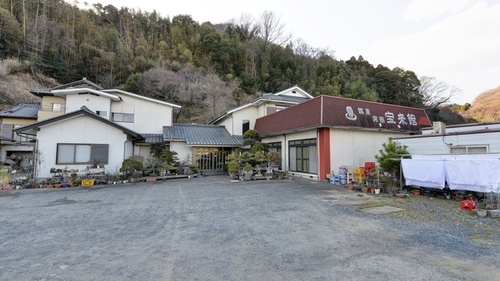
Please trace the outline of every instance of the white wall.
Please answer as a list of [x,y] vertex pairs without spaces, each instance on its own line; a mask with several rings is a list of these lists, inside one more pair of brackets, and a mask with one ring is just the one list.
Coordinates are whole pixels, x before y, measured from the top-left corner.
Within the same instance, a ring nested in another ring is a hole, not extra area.
[[382,144],[388,142],[390,137],[397,137],[405,135],[397,133],[377,131],[347,130],[337,129],[332,128],[330,131],[330,152],[331,156],[330,160],[331,168],[334,173],[338,173],[339,166],[349,166],[354,168],[364,166],[364,162],[377,162],[375,156],[379,154],[379,150],[382,149]]
[[444,136],[440,135],[409,138],[399,138],[394,140],[404,145],[408,146],[407,150],[412,154],[451,154],[451,147],[480,146],[488,146],[488,153],[500,153],[500,132],[494,132],[490,133],[485,133]]
[[286,170],[288,159],[288,150],[284,149],[286,148],[286,144],[284,142],[285,137],[281,135],[279,136],[275,136],[266,138],[261,141],[264,143],[269,143],[280,142],[281,144],[281,164],[282,170]]
[[172,141],[170,144],[170,150],[176,152],[180,162],[183,162],[189,155],[189,160],[192,162],[194,158],[193,152],[193,148],[189,146],[188,147],[184,141]]
[[86,93],[87,94],[68,94],[66,97],[66,113],[75,111],[80,110],[82,106],[85,106],[94,112],[99,111],[106,111],[108,115],[107,118],[110,119],[110,106],[111,100],[107,97],[97,96]]
[[[229,131],[232,135],[243,135],[242,128],[243,120],[249,120],[250,124],[249,128],[254,130],[255,122],[255,121],[259,116],[258,108],[254,106],[250,106],[250,107],[245,108],[233,113],[232,113],[232,129],[227,131]],[[231,118],[227,118],[227,119],[231,119]]]
[[112,102],[111,107],[111,113],[115,112],[118,113],[127,113],[134,114],[134,123],[119,122],[115,122],[125,127],[140,133],[146,133],[163,134],[163,126],[171,126],[173,122],[173,116],[172,107],[170,106],[150,101],[141,99],[118,93],[112,93],[119,96],[124,100],[119,102]]
[[132,148],[128,147],[125,153],[125,147],[131,145],[127,142],[127,135],[120,130],[87,116],[78,116],[78,117],[67,119],[63,122],[52,123],[41,128],[37,134],[39,151],[41,151],[43,156],[43,162],[39,167],[38,178],[46,178],[51,177],[50,168],[63,168],[67,167],[71,169],[85,170],[87,165],[56,165],[57,143],[100,144],[109,144],[109,148],[108,163],[105,167],[107,172],[115,172],[121,167],[123,160],[131,155],[123,155],[131,153]]

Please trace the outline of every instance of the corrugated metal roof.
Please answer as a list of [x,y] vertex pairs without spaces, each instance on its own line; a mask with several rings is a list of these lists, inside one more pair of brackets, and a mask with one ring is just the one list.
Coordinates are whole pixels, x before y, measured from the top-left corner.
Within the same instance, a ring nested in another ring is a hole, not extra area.
[[17,118],[36,119],[40,105],[38,104],[20,104],[12,108],[1,111],[0,112],[0,117]]
[[261,118],[256,120],[255,130],[257,130],[261,136],[269,136],[287,132],[319,127],[334,127],[361,128],[394,131],[400,131],[417,132],[423,127],[428,127],[431,123],[424,109],[372,102],[368,101],[329,96],[320,96],[311,100]]
[[263,94],[261,100],[281,101],[289,101],[287,102],[301,103],[310,100],[310,98],[295,97],[287,96],[281,96],[273,94]]
[[236,147],[241,146],[241,142],[236,138],[230,135],[224,126],[215,125],[193,124],[176,123],[172,126],[163,126],[163,136],[165,140],[185,140],[187,145],[198,145],[217,146]]
[[0,141],[14,141],[12,139],[5,137],[0,135]]
[[45,95],[53,95],[52,91],[55,90],[71,88],[91,88],[95,90],[103,90],[104,88],[88,80],[85,77],[80,80],[61,85],[56,86],[51,88],[41,89],[29,91],[33,94],[37,96],[42,97]]

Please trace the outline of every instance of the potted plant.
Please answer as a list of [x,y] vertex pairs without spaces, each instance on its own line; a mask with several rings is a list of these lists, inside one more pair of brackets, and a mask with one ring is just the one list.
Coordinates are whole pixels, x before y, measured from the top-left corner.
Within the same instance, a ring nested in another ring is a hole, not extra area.
[[251,180],[252,179],[253,171],[253,166],[249,163],[247,163],[244,167],[243,169],[244,173],[244,180],[247,181]]
[[7,170],[0,173],[0,181],[1,189],[4,190],[13,190],[14,188],[14,186],[9,184],[10,178],[10,171]]
[[236,161],[230,161],[228,165],[228,172],[232,179],[238,179],[241,168],[240,164]]
[[190,164],[189,167],[190,170],[194,177],[195,176],[199,174],[199,169],[196,165],[192,164]]

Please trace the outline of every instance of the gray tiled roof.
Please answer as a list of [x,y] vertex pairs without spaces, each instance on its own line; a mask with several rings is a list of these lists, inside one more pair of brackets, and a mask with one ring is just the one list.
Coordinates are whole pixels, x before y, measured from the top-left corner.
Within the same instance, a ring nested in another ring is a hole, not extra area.
[[224,126],[215,125],[193,124],[176,123],[172,126],[164,126],[163,133],[164,140],[185,140],[187,145],[204,145],[217,146],[236,147],[241,146],[241,142],[236,138],[230,135]]
[[37,118],[38,111],[41,105],[37,104],[20,104],[12,108],[1,111],[0,112],[0,117],[16,118],[20,118],[35,119]]

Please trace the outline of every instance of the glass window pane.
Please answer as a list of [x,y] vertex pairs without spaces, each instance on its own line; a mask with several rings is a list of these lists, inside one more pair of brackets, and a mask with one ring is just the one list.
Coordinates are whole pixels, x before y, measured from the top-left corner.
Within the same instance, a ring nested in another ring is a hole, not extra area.
[[303,154],[302,158],[307,159],[309,158],[309,147],[303,147],[302,150],[303,150]]
[[74,163],[74,145],[59,144],[58,146],[57,157],[57,163]]
[[318,157],[317,146],[310,146],[308,149],[309,155],[309,159],[308,168],[310,173],[317,173],[318,171]]
[[299,172],[303,171],[302,166],[302,160],[297,160],[296,163],[296,171],[300,171]]
[[133,122],[134,120],[134,115],[132,114],[123,114],[123,121],[126,122]]
[[87,163],[91,162],[90,156],[91,146],[89,145],[78,145],[76,146],[75,157],[75,163]]
[[462,154],[466,154],[466,148],[464,147],[457,147],[455,148],[451,148],[451,154],[458,154],[456,155]]
[[297,148],[290,148],[290,160],[289,158],[290,170],[292,171],[296,171],[296,166],[297,168],[296,161],[296,152]]
[[119,113],[113,113],[113,121],[122,121],[123,119],[123,114]]
[[471,154],[480,154],[487,153],[487,151],[486,147],[469,147],[468,149],[468,153]]

